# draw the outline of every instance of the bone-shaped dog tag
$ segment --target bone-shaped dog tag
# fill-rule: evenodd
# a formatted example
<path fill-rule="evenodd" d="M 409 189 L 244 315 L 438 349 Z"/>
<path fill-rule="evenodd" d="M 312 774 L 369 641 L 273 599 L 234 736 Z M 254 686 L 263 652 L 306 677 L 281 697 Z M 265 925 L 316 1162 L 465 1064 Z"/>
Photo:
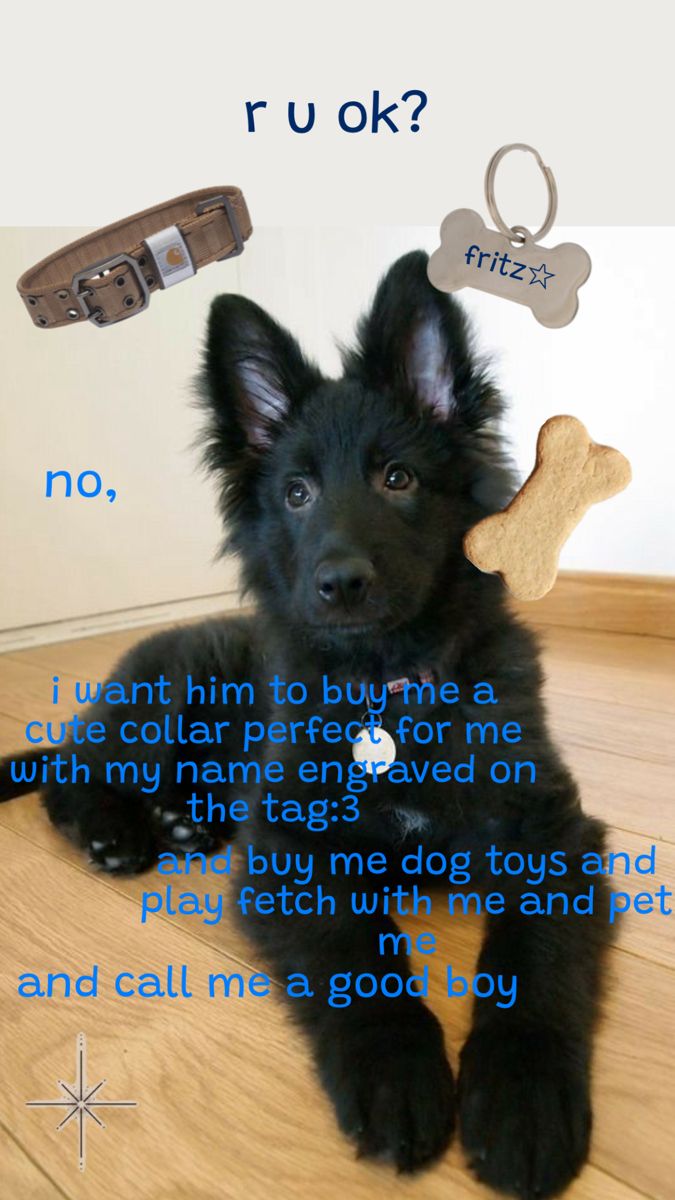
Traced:
<path fill-rule="evenodd" d="M 526 305 L 542 325 L 555 328 L 568 324 L 575 316 L 578 306 L 577 292 L 590 275 L 591 261 L 585 250 L 577 244 L 565 243 L 552 248 L 539 245 L 523 230 L 521 244 L 487 227 L 478 213 L 469 209 L 458 209 L 446 216 L 440 229 L 441 245 L 431 256 L 428 266 L 428 277 L 433 286 L 442 291 L 452 292 L 467 286 Z"/>

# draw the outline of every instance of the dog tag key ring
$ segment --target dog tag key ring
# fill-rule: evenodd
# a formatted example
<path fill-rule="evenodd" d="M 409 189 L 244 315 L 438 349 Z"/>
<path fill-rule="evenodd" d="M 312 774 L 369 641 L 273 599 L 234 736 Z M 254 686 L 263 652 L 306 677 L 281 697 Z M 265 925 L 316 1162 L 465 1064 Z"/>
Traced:
<path fill-rule="evenodd" d="M 573 319 L 578 309 L 578 290 L 590 276 L 591 262 L 587 252 L 576 243 L 566 243 L 553 247 L 541 246 L 540 241 L 552 228 L 557 212 L 558 195 L 554 174 L 534 148 L 524 143 L 513 143 L 502 147 L 492 156 L 485 175 L 485 192 L 488 211 L 497 229 L 488 228 L 478 213 L 469 209 L 457 209 L 445 217 L 440 230 L 441 245 L 431 256 L 428 266 L 428 279 L 438 290 L 452 292 L 467 286 L 528 306 L 541 324 L 551 328 L 563 327 Z M 548 193 L 548 209 L 542 226 L 533 234 L 523 225 L 508 226 L 501 216 L 495 197 L 495 180 L 498 165 L 506 154 L 516 150 L 533 154 L 546 182 Z"/>
<path fill-rule="evenodd" d="M 354 761 L 367 764 L 370 772 L 377 775 L 385 773 L 396 759 L 397 753 L 396 743 L 393 738 L 382 726 L 381 719 L 378 715 L 368 711 L 362 718 L 362 723 L 355 740 L 352 744 L 352 754 Z M 377 735 L 375 738 L 373 726 L 375 726 Z"/>

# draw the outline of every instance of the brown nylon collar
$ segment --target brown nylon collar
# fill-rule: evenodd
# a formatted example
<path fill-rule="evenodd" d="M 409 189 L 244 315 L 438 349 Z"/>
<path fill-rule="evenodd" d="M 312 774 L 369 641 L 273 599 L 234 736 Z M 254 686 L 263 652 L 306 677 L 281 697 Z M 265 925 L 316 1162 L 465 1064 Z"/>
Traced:
<path fill-rule="evenodd" d="M 23 274 L 16 286 L 36 327 L 49 329 L 88 321 L 103 327 L 135 315 L 147 307 L 151 293 L 188 277 L 207 264 L 240 254 L 253 229 L 243 193 L 237 187 L 213 187 L 186 194 L 102 228 L 51 254 Z"/>

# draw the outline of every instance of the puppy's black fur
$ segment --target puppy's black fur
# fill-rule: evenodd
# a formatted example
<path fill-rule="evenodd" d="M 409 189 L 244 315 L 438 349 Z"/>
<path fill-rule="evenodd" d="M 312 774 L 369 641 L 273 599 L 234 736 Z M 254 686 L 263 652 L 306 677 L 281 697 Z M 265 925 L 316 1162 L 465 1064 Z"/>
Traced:
<path fill-rule="evenodd" d="M 355 882 L 327 873 L 331 849 L 385 849 L 394 860 L 402 847 L 473 850 L 474 888 L 492 891 L 497 885 L 478 867 L 489 844 L 530 854 L 565 850 L 569 872 L 554 887 L 571 897 L 589 885 L 579 866 L 583 851 L 603 849 L 603 829 L 581 812 L 576 786 L 549 739 L 540 696 L 541 675 L 532 636 L 506 610 L 501 582 L 478 573 L 462 555 L 462 535 L 480 518 L 504 504 L 512 485 L 495 426 L 501 408 L 499 395 L 473 353 L 460 306 L 428 285 L 425 255 L 415 252 L 396 262 L 381 284 L 339 381 L 328 381 L 305 359 L 293 338 L 255 304 L 236 296 L 221 296 L 211 310 L 200 390 L 208 415 L 207 460 L 219 479 L 228 546 L 237 551 L 258 612 L 251 620 L 217 621 L 153 637 L 134 650 L 115 671 L 114 679 L 195 678 L 257 681 L 263 702 L 272 676 L 305 682 L 309 700 L 291 713 L 299 721 L 315 712 L 345 722 L 355 715 L 350 707 L 321 708 L 320 679 L 380 682 L 427 670 L 460 684 L 463 701 L 452 710 L 422 706 L 414 715 L 431 720 L 457 718 L 443 747 L 425 747 L 424 757 L 457 761 L 466 757 L 462 721 L 488 718 L 471 699 L 473 682 L 489 679 L 499 699 L 498 720 L 517 720 L 525 731 L 527 758 L 537 762 L 537 786 L 487 784 L 479 763 L 475 785 L 425 783 L 405 793 L 383 775 L 367 789 L 359 821 L 312 834 L 301 824 L 269 823 L 258 806 L 242 837 L 262 852 L 312 851 L 319 881 L 339 900 L 337 917 L 247 917 L 244 928 L 281 977 L 305 971 L 315 993 L 291 1006 L 313 1043 L 319 1072 L 344 1130 L 366 1154 L 387 1157 L 402 1170 L 414 1170 L 439 1155 L 450 1140 L 457 1106 L 463 1143 L 480 1180 L 521 1197 L 548 1197 L 563 1189 L 586 1159 L 590 1129 L 589 1070 L 606 920 L 604 884 L 596 884 L 595 916 L 523 917 L 514 901 L 524 882 L 499 877 L 510 905 L 506 915 L 490 918 L 478 970 L 518 977 L 518 1002 L 503 1010 L 492 999 L 478 1000 L 455 1087 L 438 1022 L 419 998 L 355 1000 L 346 1009 L 326 1004 L 327 981 L 336 972 L 407 973 L 402 957 L 378 953 L 379 933 L 396 929 L 388 916 L 353 917 L 346 899 Z M 164 790 L 151 798 L 103 783 L 103 759 L 148 754 L 115 744 L 115 731 L 129 712 L 101 704 L 92 713 L 111 729 L 106 746 L 77 748 L 93 772 L 89 786 L 46 786 L 45 799 L 51 819 L 72 832 L 104 869 L 127 872 L 149 866 L 161 846 L 207 849 L 233 830 L 194 825 L 186 814 L 180 789 L 170 784 L 180 747 L 155 747 L 162 759 Z M 349 746 L 279 746 L 269 753 L 284 762 L 287 783 L 275 792 L 306 802 L 317 797 L 317 786 L 296 782 L 296 767 L 305 757 L 348 760 Z M 222 756 L 240 757 L 236 721 L 251 712 L 191 708 L 187 717 L 232 720 L 232 743 Z M 23 791 L 11 783 L 7 762 L 0 772 L 0 797 Z M 255 878 L 258 888 L 275 892 L 280 881 L 273 875 Z M 523 757 L 523 746 L 501 746 L 500 758 Z M 396 697 L 388 710 L 393 721 L 404 709 Z M 399 759 L 415 756 L 415 748 L 399 746 Z M 495 755 L 487 746 L 476 750 L 479 759 Z M 140 719 L 164 714 L 150 705 Z M 358 886 L 382 888 L 379 876 Z"/>

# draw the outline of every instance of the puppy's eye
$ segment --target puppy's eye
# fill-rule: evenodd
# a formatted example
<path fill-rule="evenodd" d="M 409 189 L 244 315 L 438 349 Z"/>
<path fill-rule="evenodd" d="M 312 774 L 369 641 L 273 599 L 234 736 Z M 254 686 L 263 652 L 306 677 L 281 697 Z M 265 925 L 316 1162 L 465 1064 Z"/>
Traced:
<path fill-rule="evenodd" d="M 403 491 L 408 489 L 415 483 L 415 477 L 412 471 L 407 467 L 400 463 L 392 463 L 387 466 L 384 475 L 384 485 L 388 490 L 395 491 Z"/>
<path fill-rule="evenodd" d="M 307 483 L 301 479 L 295 479 L 288 485 L 286 493 L 286 503 L 289 508 L 294 509 L 298 509 L 309 503 L 313 498 L 311 489 Z"/>

